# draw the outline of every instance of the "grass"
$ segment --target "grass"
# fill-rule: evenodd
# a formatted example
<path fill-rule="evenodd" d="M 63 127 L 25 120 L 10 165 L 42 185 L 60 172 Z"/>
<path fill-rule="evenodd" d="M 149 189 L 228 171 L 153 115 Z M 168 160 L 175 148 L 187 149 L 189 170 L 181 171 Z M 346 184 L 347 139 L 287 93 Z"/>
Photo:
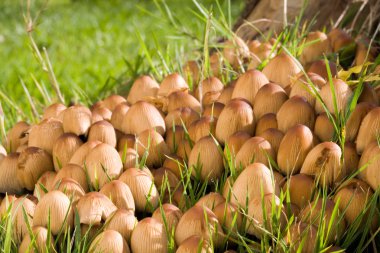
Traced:
<path fill-rule="evenodd" d="M 150 66 L 162 61 L 155 48 L 159 47 L 162 52 L 161 57 L 184 57 L 195 58 L 193 53 L 199 45 L 194 38 L 202 38 L 204 30 L 203 24 L 195 17 L 196 7 L 192 0 L 180 1 L 166 0 L 166 4 L 174 11 L 176 18 L 180 18 L 181 29 L 177 30 L 173 22 L 179 27 L 179 21 L 168 21 L 165 16 L 165 6 L 162 1 L 143 1 L 133 0 L 129 1 L 115 0 L 110 1 L 90 0 L 71 1 L 67 0 L 50 0 L 45 7 L 45 0 L 32 1 L 31 10 L 32 18 L 38 17 L 33 36 L 37 46 L 43 55 L 43 46 L 47 51 L 61 90 L 67 101 L 95 102 L 109 92 L 126 89 L 123 84 L 134 78 L 137 74 L 151 72 Z M 26 0 L 5 0 L 0 2 L 0 58 L 4 60 L 0 61 L 0 90 L 10 101 L 2 99 L 2 104 L 6 119 L 6 129 L 17 120 L 24 119 L 28 116 L 20 115 L 11 104 L 15 104 L 20 108 L 29 108 L 30 104 L 25 97 L 25 91 L 20 83 L 24 83 L 35 103 L 38 111 L 41 112 L 44 101 L 34 79 L 39 83 L 42 89 L 46 88 L 48 94 L 54 94 L 47 75 L 42 69 L 31 49 L 31 44 L 26 31 L 26 27 L 23 16 L 27 9 Z M 231 5 L 233 19 L 237 16 L 244 1 L 237 1 Z M 217 8 L 214 0 L 202 0 L 201 3 L 208 9 Z M 150 65 L 147 60 L 149 57 L 153 58 Z"/>
<path fill-rule="evenodd" d="M 90 103 L 111 91 L 119 90 L 136 75 L 148 72 L 153 74 L 159 80 L 168 72 L 181 69 L 181 63 L 188 58 L 201 60 L 203 76 L 209 76 L 209 50 L 215 47 L 214 43 L 220 35 L 231 39 L 231 21 L 237 6 L 231 8 L 228 0 L 222 6 L 216 2 L 211 8 L 208 2 L 186 2 L 193 10 L 183 7 L 179 10 L 176 3 L 168 0 L 167 2 L 157 1 L 139 3 L 139 13 L 158 21 L 161 27 L 167 28 L 158 32 L 156 27 L 132 22 L 130 26 L 123 27 L 134 37 L 135 47 L 129 48 L 126 40 L 107 41 L 109 28 L 113 37 L 124 29 L 112 27 L 111 19 L 115 18 L 119 24 L 123 17 L 119 12 L 120 8 L 112 8 L 109 3 L 99 2 L 97 8 L 85 1 L 76 2 L 72 4 L 62 1 L 53 1 L 51 7 L 66 6 L 62 13 L 71 14 L 84 23 L 87 14 L 77 16 L 71 12 L 85 12 L 79 5 L 86 6 L 103 18 L 102 8 L 109 7 L 113 11 L 108 18 L 111 25 L 102 27 L 104 35 L 89 32 L 97 39 L 93 40 L 90 35 L 87 39 L 92 41 L 88 47 L 80 45 L 77 51 L 85 50 L 83 55 L 73 53 L 73 49 L 61 41 L 66 40 L 58 31 L 51 31 L 44 35 L 51 39 L 51 33 L 57 32 L 58 42 L 54 39 L 48 44 L 49 58 L 63 93 L 67 99 L 73 97 Z M 282 206 L 272 205 L 270 212 L 266 214 L 266 208 L 262 205 L 264 215 L 261 241 L 243 232 L 225 229 L 231 240 L 225 240 L 223 249 L 227 248 L 232 240 L 240 252 L 301 252 L 302 247 L 310 243 L 301 237 L 300 248 L 294 249 L 294 243 L 289 245 L 286 239 L 291 225 L 296 223 L 294 214 L 288 212 L 286 228 L 281 224 Z M 33 109 L 31 98 L 37 96 L 42 101 L 53 93 L 52 88 L 48 85 L 49 79 L 34 58 L 30 58 L 30 62 L 35 62 L 17 73 L 5 72 L 9 80 L 13 80 L 17 84 L 25 83 L 25 87 L 19 86 L 10 92 L 10 100 L 3 103 L 8 124 L 17 118 L 8 118 L 18 107 L 29 106 L 30 116 L 36 111 L 40 112 L 43 102 Z M 171 188 L 167 176 L 159 190 L 162 199 L 167 191 L 170 199 L 174 199 L 174 191 L 182 187 L 186 210 L 192 206 L 209 191 L 222 192 L 228 176 L 234 181 L 238 175 L 236 162 L 228 147 L 224 155 L 222 147 L 214 140 L 225 160 L 226 171 L 219 181 L 202 181 L 192 176 L 192 171 L 201 169 L 201 164 L 188 168 L 185 163 L 181 172 L 181 180 L 178 186 Z M 337 244 L 342 246 L 350 252 L 360 252 L 369 251 L 376 248 L 376 242 L 379 238 L 380 229 L 371 231 L 370 226 L 373 219 L 380 214 L 378 210 L 380 187 L 374 193 L 355 222 L 347 228 L 341 237 L 337 239 Z M 326 239 L 343 218 L 344 210 L 340 214 L 335 203 L 330 222 L 326 224 L 324 217 L 327 199 L 334 196 L 336 189 L 329 190 L 321 187 L 316 187 L 312 200 L 322 199 L 322 211 L 313 223 L 318 225 L 316 236 L 316 252 L 325 252 L 331 245 Z M 356 105 L 366 73 L 365 68 L 354 75 L 349 81 L 357 80 L 358 85 L 346 112 L 341 113 L 337 111 L 335 94 L 334 97 L 335 104 L 334 112 L 329 112 L 317 92 L 317 100 L 322 103 L 325 110 L 333 124 L 336 132 L 336 142 L 343 148 L 345 140 L 344 129 L 348 117 Z M 302 47 L 296 47 L 312 26 L 301 26 L 299 17 L 294 24 L 289 24 L 277 38 L 275 45 L 280 44 L 282 50 L 291 55 L 296 61 Z M 73 235 L 62 230 L 61 240 L 55 242 L 55 248 L 61 252 L 86 252 L 92 242 L 87 233 L 82 237 L 78 216 L 75 212 L 75 226 Z M 15 246 L 12 240 L 12 204 L 0 222 L 0 252 L 13 252 Z M 43 28 L 49 30 L 51 26 L 44 27 L 43 17 L 33 37 L 37 42 L 39 50 L 33 52 L 42 52 L 44 61 L 48 62 L 44 50 L 39 48 L 45 45 L 42 39 Z M 285 209 L 290 210 L 290 196 L 289 189 L 284 189 L 278 197 Z M 243 216 L 243 224 L 254 223 L 253 219 L 248 213 L 248 198 L 246 206 L 238 213 Z M 244 72 L 243 66 L 237 71 L 226 65 L 225 82 L 235 77 L 238 72 Z M 147 150 L 137 162 L 140 168 L 144 167 L 148 155 L 149 143 Z M 174 252 L 173 231 L 167 231 L 170 241 L 169 252 Z M 277 166 L 272 158 L 268 157 L 272 174 Z M 99 60 L 98 64 L 86 65 L 88 59 Z M 334 92 L 330 70 L 328 68 L 330 88 Z M 11 9 L 16 7 L 6 0 L 3 5 Z M 29 99 L 19 102 L 16 97 L 26 95 Z M 187 140 L 192 144 L 184 123 L 183 125 Z M 103 46 L 109 45 L 108 51 L 100 46 L 99 41 L 104 41 Z M 46 87 L 47 92 L 39 92 L 36 87 Z M 86 33 L 77 35 L 86 42 Z M 39 85 L 31 82 L 31 72 Z M 77 28 L 81 30 L 87 25 L 82 23 Z M 43 15 L 52 15 L 49 8 Z M 148 36 L 147 31 L 155 31 L 154 35 Z M 73 66 L 64 63 L 70 58 Z M 314 84 L 308 79 L 310 86 L 315 89 Z M 161 200 L 158 206 L 163 213 Z M 358 226 L 365 220 L 365 227 Z M 26 39 L 24 44 L 28 45 L 30 40 Z M 64 61 L 56 57 L 67 57 Z M 91 71 L 82 66 L 90 66 Z M 161 31 L 171 30 L 169 34 Z M 69 71 L 73 76 L 69 75 L 64 71 Z M 56 42 L 64 48 L 57 47 Z M 125 11 L 130 9 L 124 5 Z M 75 32 L 71 39 L 75 40 Z M 365 169 L 365 165 L 357 171 Z M 356 176 L 356 172 L 348 178 Z M 164 216 L 165 226 L 167 230 L 166 220 Z M 100 84 L 93 88 L 94 83 Z M 222 46 L 215 49 L 222 50 Z M 260 68 L 265 66 L 266 60 Z M 75 10 L 72 6 L 80 8 Z M 66 56 L 63 52 L 71 54 Z M 336 120 L 332 115 L 338 116 Z M 28 232 L 33 239 L 33 234 Z"/>

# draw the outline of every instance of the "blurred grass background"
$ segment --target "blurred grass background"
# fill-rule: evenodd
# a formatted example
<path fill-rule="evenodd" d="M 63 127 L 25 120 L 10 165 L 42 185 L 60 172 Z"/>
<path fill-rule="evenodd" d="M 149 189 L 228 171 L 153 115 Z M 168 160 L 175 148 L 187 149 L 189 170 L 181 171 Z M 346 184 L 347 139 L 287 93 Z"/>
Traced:
<path fill-rule="evenodd" d="M 192 57 L 195 50 L 200 45 L 196 43 L 195 38 L 202 39 L 204 30 L 204 23 L 198 19 L 196 6 L 192 0 L 160 0 L 156 1 L 161 7 L 167 5 L 181 24 L 180 31 L 173 27 L 163 15 L 153 0 L 112 0 L 108 1 L 96 0 L 51 0 L 46 4 L 45 0 L 32 0 L 31 13 L 34 18 L 42 9 L 33 36 L 40 50 L 46 47 L 56 75 L 62 91 L 68 101 L 81 99 L 78 93 L 83 93 L 88 97 L 89 101 L 98 99 L 103 91 L 119 87 L 127 80 L 131 78 L 131 70 L 127 65 L 137 66 L 142 59 L 142 65 L 132 71 L 138 72 L 149 71 L 142 49 L 145 45 L 152 53 L 156 61 L 160 55 L 154 55 L 159 47 L 165 53 L 165 57 L 185 60 L 185 56 Z M 22 108 L 29 106 L 23 89 L 20 83 L 20 78 L 25 82 L 26 86 L 36 102 L 40 100 L 41 95 L 36 88 L 31 75 L 35 75 L 36 81 L 43 83 L 51 94 L 51 89 L 47 75 L 42 70 L 31 49 L 23 16 L 26 12 L 26 0 L 0 0 L 0 90 L 13 101 Z M 232 21 L 238 16 L 244 4 L 243 0 L 231 1 Z M 21 116 L 17 114 L 7 102 L 2 99 L 7 123 L 7 113 L 9 118 L 20 120 Z M 200 0 L 199 3 L 210 9 L 216 9 L 216 2 L 212 0 Z M 220 4 L 225 7 L 227 1 L 220 0 Z M 139 40 L 137 34 L 141 34 L 144 45 Z M 185 30 L 188 34 L 184 35 Z"/>

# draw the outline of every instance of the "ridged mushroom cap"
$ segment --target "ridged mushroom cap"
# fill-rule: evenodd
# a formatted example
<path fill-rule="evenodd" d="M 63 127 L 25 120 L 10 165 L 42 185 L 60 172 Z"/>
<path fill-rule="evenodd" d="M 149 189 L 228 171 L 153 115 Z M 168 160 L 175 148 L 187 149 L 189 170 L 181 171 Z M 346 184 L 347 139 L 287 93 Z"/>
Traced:
<path fill-rule="evenodd" d="M 368 112 L 368 113 L 363 119 L 359 129 L 358 135 L 356 141 L 357 147 L 356 145 L 357 151 L 360 155 L 365 149 L 372 141 L 376 141 L 378 137 L 380 134 L 380 107 L 377 107 Z"/>
<path fill-rule="evenodd" d="M 121 131 L 127 134 L 139 134 L 144 131 L 148 129 L 154 129 L 162 135 L 164 134 L 166 129 L 164 120 L 162 116 L 158 110 L 152 104 L 143 101 L 139 101 L 132 105 L 129 109 L 124 118 L 124 119 Z"/>
<path fill-rule="evenodd" d="M 35 245 L 37 248 L 38 252 L 43 252 L 43 253 L 55 251 L 54 246 L 54 237 L 50 234 L 49 236 L 49 232 L 47 228 L 40 226 L 34 226 L 32 229 L 32 233 L 35 239 Z M 21 244 L 18 249 L 18 252 L 20 253 L 35 252 L 33 248 L 31 247 L 32 243 L 29 232 L 24 238 Z M 50 246 L 46 245 L 48 244 L 48 238 L 50 238 Z"/>
<path fill-rule="evenodd" d="M 28 146 L 38 147 L 45 150 L 50 154 L 52 154 L 53 147 L 56 141 L 64 132 L 63 126 L 61 121 L 54 119 L 50 118 L 42 121 L 38 124 L 31 127 L 29 134 Z"/>
<path fill-rule="evenodd" d="M 111 229 L 119 232 L 124 238 L 127 242 L 130 242 L 130 240 L 132 233 L 138 222 L 137 218 L 134 216 L 133 212 L 123 209 L 118 209 L 109 216 L 105 223 L 107 229 Z"/>
<path fill-rule="evenodd" d="M 222 246 L 224 236 L 223 231 L 221 227 L 215 214 L 211 210 L 206 207 L 196 205 L 186 211 L 181 218 L 177 226 L 175 233 L 175 240 L 178 246 L 180 245 L 188 238 L 195 235 L 203 237 L 206 240 L 212 240 L 215 248 Z"/>
<path fill-rule="evenodd" d="M 256 197 L 260 197 L 265 194 L 274 193 L 274 187 L 271 173 L 269 169 L 264 164 L 260 163 L 253 163 L 245 168 L 240 174 L 237 178 L 233 184 L 231 192 L 231 203 L 243 208 L 247 207 L 246 206 L 246 201 L 248 198 L 248 201 Z"/>
<path fill-rule="evenodd" d="M 269 165 L 269 158 L 275 158 L 275 153 L 271 146 L 271 145 L 268 141 L 261 137 L 256 136 L 251 138 L 245 142 L 236 155 L 236 162 L 237 170 L 241 172 L 241 169 L 246 167 L 250 164 L 255 163 L 261 163 L 267 166 Z"/>
<path fill-rule="evenodd" d="M 265 67 L 264 66 L 263 72 L 268 79 L 273 82 L 280 84 L 283 89 L 284 87 L 284 89 L 289 86 L 291 82 L 291 78 L 301 71 L 301 70 L 292 57 L 288 55 L 289 54 L 283 52 L 271 59 Z"/>
<path fill-rule="evenodd" d="M 255 134 L 254 133 L 255 127 L 255 119 L 251 105 L 244 100 L 240 99 L 232 99 L 224 108 L 219 117 L 217 122 L 215 131 L 217 140 L 222 144 L 233 134 L 239 131 L 244 131 L 251 135 Z"/>
<path fill-rule="evenodd" d="M 265 75 L 261 72 L 257 70 L 248 70 L 238 78 L 233 91 L 231 99 L 232 98 L 241 98 L 245 99 L 251 103 L 251 105 L 253 105 L 257 93 L 260 88 L 269 82 L 269 81 Z"/>
<path fill-rule="evenodd" d="M 144 253 L 148 252 L 155 253 L 163 253 L 167 252 L 168 239 L 166 233 L 165 228 L 163 224 L 157 220 L 153 218 L 147 217 L 140 221 L 135 228 L 132 233 L 131 240 L 131 246 L 132 252 L 137 253 Z"/>
<path fill-rule="evenodd" d="M 146 97 L 154 97 L 156 96 L 159 89 L 159 85 L 158 84 L 152 77 L 145 75 L 144 75 L 135 80 L 129 92 L 129 94 L 127 98 L 127 102 L 130 104 L 133 104 L 139 101 L 144 99 Z"/>
<path fill-rule="evenodd" d="M 110 122 L 103 120 L 100 121 L 98 121 L 91 126 L 89 130 L 88 137 L 88 141 L 100 141 L 104 143 L 106 143 L 113 147 L 116 147 L 117 142 L 116 133 L 114 128 Z"/>
<path fill-rule="evenodd" d="M 315 115 L 314 108 L 308 103 L 304 97 L 294 96 L 285 102 L 281 107 L 277 113 L 277 117 L 278 127 L 279 130 L 285 133 L 290 128 L 298 124 L 302 124 L 308 127 L 312 130 L 315 124 Z"/>
<path fill-rule="evenodd" d="M 159 192 L 154 184 L 152 177 L 145 171 L 137 168 L 129 168 L 118 178 L 128 185 L 132 193 L 135 202 L 135 206 L 137 211 L 144 211 L 153 212 L 158 205 L 159 196 Z"/>
<path fill-rule="evenodd" d="M 174 73 L 167 75 L 162 81 L 159 87 L 159 89 L 157 95 L 166 97 L 170 95 L 173 92 L 181 90 L 188 90 L 189 88 L 188 84 L 186 82 L 182 76 L 177 73 Z"/>
<path fill-rule="evenodd" d="M 117 208 L 112 202 L 112 201 L 103 194 L 98 192 L 90 192 L 81 197 L 77 204 L 77 209 L 81 224 L 91 225 L 95 225 L 100 224 L 108 218 L 113 212 L 117 210 Z"/>
<path fill-rule="evenodd" d="M 40 200 L 36 206 L 34 214 L 33 223 L 34 226 L 41 226 L 46 227 L 49 223 L 49 217 L 50 221 L 51 232 L 54 236 L 58 234 L 62 227 L 73 229 L 73 211 L 71 206 L 71 202 L 67 196 L 63 193 L 61 191 L 53 190 L 44 195 Z"/>
<path fill-rule="evenodd" d="M 277 163 L 279 168 L 281 172 L 288 175 L 295 174 L 299 172 L 305 159 L 307 155 L 313 147 L 313 134 L 310 129 L 306 126 L 298 124 L 289 129 L 284 136 L 280 144 L 277 155 Z"/>
<path fill-rule="evenodd" d="M 28 147 L 22 152 L 18 158 L 17 167 L 17 177 L 22 186 L 30 191 L 34 190 L 34 186 L 42 174 L 47 171 L 51 171 L 54 169 L 51 155 L 44 150 L 36 147 Z"/>
<path fill-rule="evenodd" d="M 289 98 L 285 91 L 280 85 L 273 83 L 268 83 L 259 89 L 253 103 L 253 111 L 256 119 L 258 119 L 265 115 L 269 113 L 277 113 L 280 109 L 282 105 Z"/>
<path fill-rule="evenodd" d="M 75 105 L 68 107 L 63 113 L 63 129 L 65 133 L 73 133 L 79 136 L 80 135 L 87 135 L 88 129 L 90 128 L 92 121 L 92 114 L 90 110 L 86 107 L 82 105 Z"/>
<path fill-rule="evenodd" d="M 92 242 L 89 248 L 89 253 L 105 252 L 122 253 L 129 253 L 130 251 L 127 243 L 119 232 L 113 230 L 107 229 L 102 232 L 98 235 L 95 238 Z"/>
<path fill-rule="evenodd" d="M 87 172 L 92 185 L 97 188 L 100 188 L 104 185 L 109 181 L 117 177 L 121 174 L 123 169 L 123 165 L 120 157 L 116 149 L 109 145 L 104 143 L 101 143 L 92 149 L 87 155 L 85 159 L 85 169 Z"/>
<path fill-rule="evenodd" d="M 18 170 L 18 163 L 19 153 L 12 153 L 5 157 L 4 157 L 0 163 L 0 193 L 15 194 L 21 194 L 23 190 L 23 187 L 24 183 L 19 180 L 17 176 Z"/>
<path fill-rule="evenodd" d="M 152 217 L 166 226 L 166 229 L 170 234 L 176 230 L 177 225 L 183 214 L 181 210 L 176 206 L 172 204 L 166 203 L 162 205 L 162 207 L 157 208 L 153 213 Z"/>
<path fill-rule="evenodd" d="M 189 157 L 188 168 L 192 168 L 192 175 L 197 178 L 203 181 L 215 180 L 220 178 L 224 170 L 223 157 L 221 153 L 220 153 L 213 137 L 208 136 L 202 138 L 194 145 Z"/>
<path fill-rule="evenodd" d="M 63 167 L 68 164 L 72 157 L 75 153 L 83 144 L 82 140 L 76 135 L 72 133 L 67 133 L 63 134 L 58 138 L 54 144 L 52 152 L 52 156 L 55 170 L 58 171 Z"/>
<path fill-rule="evenodd" d="M 135 210 L 135 205 L 132 193 L 128 185 L 127 185 L 123 182 L 119 180 L 113 180 L 102 187 L 99 192 L 103 194 L 109 198 L 114 204 L 118 209 L 123 209 L 134 212 Z"/>

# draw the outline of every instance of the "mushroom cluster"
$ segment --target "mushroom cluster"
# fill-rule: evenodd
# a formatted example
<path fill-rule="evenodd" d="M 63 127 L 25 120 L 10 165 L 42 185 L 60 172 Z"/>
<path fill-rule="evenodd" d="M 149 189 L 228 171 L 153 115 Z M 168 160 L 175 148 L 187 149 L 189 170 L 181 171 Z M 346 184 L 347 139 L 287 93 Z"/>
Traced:
<path fill-rule="evenodd" d="M 237 37 L 225 43 L 223 52 L 214 52 L 210 57 L 211 76 L 203 78 L 198 62 L 190 61 L 185 65 L 182 77 L 178 72 L 167 75 L 160 84 L 151 76 L 142 76 L 135 80 L 127 97 L 112 95 L 88 107 L 78 104 L 68 106 L 58 103 L 48 106 L 38 124 L 19 122 L 8 132 L 6 140 L 0 148 L 0 187 L 1 197 L 0 216 L 5 217 L 10 209 L 13 226 L 12 239 L 22 253 L 34 248 L 44 252 L 49 248 L 59 250 L 54 240 L 61 240 L 62 233 L 89 238 L 88 251 L 93 252 L 193 252 L 234 251 L 242 234 L 251 240 L 259 240 L 272 234 L 280 235 L 291 252 L 314 252 L 318 236 L 322 238 L 324 246 L 333 248 L 345 235 L 346 229 L 353 224 L 358 228 L 367 224 L 366 219 L 372 213 L 372 227 L 379 227 L 378 211 L 366 207 L 380 186 L 380 148 L 378 143 L 380 131 L 380 93 L 367 82 L 354 110 L 350 104 L 357 89 L 338 77 L 336 63 L 320 60 L 324 55 L 334 52 L 352 42 L 342 30 L 334 30 L 327 35 L 321 32 L 311 32 L 302 43 L 301 63 L 278 47 L 277 43 L 252 41 L 247 44 Z M 225 63 L 234 68 L 247 67 L 246 71 L 230 82 L 224 83 L 222 67 Z M 266 60 L 268 61 L 262 71 L 256 69 Z M 357 58 L 356 65 L 364 60 Z M 339 127 L 345 129 L 342 136 Z"/>

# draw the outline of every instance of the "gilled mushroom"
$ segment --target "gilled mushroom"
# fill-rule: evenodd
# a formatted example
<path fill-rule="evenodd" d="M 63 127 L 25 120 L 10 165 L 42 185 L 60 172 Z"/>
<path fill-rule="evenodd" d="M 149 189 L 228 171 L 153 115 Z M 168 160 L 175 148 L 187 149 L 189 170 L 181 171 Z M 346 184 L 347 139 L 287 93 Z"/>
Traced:
<path fill-rule="evenodd" d="M 106 196 L 114 203 L 117 208 L 126 210 L 131 211 L 134 213 L 135 209 L 135 205 L 134 201 L 133 196 L 129 187 L 123 182 L 119 180 L 114 180 L 106 184 L 101 188 L 100 193 L 102 193 Z"/>

